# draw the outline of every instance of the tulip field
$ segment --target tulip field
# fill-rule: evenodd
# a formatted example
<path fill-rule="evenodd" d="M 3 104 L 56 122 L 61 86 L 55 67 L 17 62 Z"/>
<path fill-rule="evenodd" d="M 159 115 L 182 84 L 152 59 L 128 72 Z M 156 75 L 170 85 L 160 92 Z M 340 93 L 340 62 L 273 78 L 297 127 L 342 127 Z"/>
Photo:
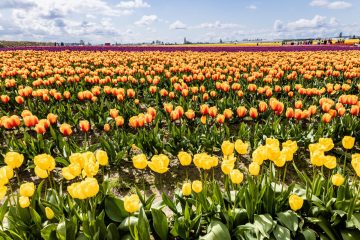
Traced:
<path fill-rule="evenodd" d="M 11 48 L 0 52 L 0 240 L 45 239 L 67 239 L 74 240 L 97 239 L 149 240 L 184 239 L 224 240 L 233 239 L 305 239 L 360 240 L 360 50 L 354 47 L 329 46 L 249 47 L 198 47 L 137 47 Z"/>

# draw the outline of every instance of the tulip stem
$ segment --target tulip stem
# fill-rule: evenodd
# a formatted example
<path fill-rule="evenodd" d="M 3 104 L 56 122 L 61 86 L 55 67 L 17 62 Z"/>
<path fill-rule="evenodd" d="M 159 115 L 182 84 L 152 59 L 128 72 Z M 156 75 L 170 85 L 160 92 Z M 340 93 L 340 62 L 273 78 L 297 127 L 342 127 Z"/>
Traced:
<path fill-rule="evenodd" d="M 21 184 L 19 174 L 18 172 L 18 169 L 16 169 L 15 172 L 17 179 L 18 185 L 20 186 L 21 185 L 20 182 Z"/>
<path fill-rule="evenodd" d="M 345 156 L 343 168 L 343 173 L 345 176 L 346 169 L 346 165 L 347 155 L 345 151 Z"/>

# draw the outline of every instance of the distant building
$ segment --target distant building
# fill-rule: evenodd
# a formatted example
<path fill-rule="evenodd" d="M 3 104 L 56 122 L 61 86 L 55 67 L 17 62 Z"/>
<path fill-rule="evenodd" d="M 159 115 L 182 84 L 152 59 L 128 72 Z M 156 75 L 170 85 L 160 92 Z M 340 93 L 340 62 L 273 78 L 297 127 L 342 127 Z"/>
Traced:
<path fill-rule="evenodd" d="M 103 44 L 106 46 L 110 46 L 112 44 L 108 43 Z"/>

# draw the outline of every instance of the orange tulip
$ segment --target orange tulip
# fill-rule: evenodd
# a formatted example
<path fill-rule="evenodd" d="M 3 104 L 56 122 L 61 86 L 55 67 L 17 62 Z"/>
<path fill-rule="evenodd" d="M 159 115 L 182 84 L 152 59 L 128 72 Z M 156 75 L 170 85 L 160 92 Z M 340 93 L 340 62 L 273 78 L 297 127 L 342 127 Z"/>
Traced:
<path fill-rule="evenodd" d="M 331 122 L 332 118 L 330 114 L 329 113 L 325 113 L 322 117 L 322 122 L 327 123 Z"/>
<path fill-rule="evenodd" d="M 47 115 L 47 119 L 49 120 L 50 124 L 55 124 L 57 121 L 57 115 L 50 113 Z"/>
<path fill-rule="evenodd" d="M 65 123 L 64 123 L 60 125 L 60 131 L 64 136 L 68 136 L 72 134 L 72 130 L 70 125 Z"/>
<path fill-rule="evenodd" d="M 120 127 L 124 125 L 124 118 L 122 116 L 118 116 L 114 119 L 117 127 L 118 125 Z"/>
<path fill-rule="evenodd" d="M 105 132 L 109 132 L 110 130 L 110 125 L 107 123 L 106 123 L 103 128 L 103 129 Z"/>
<path fill-rule="evenodd" d="M 80 130 L 83 132 L 87 132 L 89 131 L 91 127 L 89 121 L 85 120 L 81 120 L 79 123 Z"/>
<path fill-rule="evenodd" d="M 241 106 L 237 108 L 237 113 L 238 117 L 240 117 L 241 118 L 246 116 L 247 110 L 244 106 Z"/>
<path fill-rule="evenodd" d="M 46 129 L 44 125 L 40 123 L 36 124 L 36 125 L 34 129 L 35 130 L 37 134 L 44 134 L 46 131 Z"/>
<path fill-rule="evenodd" d="M 254 119 L 258 117 L 258 113 L 257 109 L 252 107 L 251 109 L 250 107 L 249 116 Z"/>

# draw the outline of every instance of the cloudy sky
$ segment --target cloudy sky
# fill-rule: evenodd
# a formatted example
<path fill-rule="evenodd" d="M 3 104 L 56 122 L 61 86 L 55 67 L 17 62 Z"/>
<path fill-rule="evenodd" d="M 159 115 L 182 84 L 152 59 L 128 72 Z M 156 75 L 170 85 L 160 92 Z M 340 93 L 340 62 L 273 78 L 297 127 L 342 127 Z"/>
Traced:
<path fill-rule="evenodd" d="M 345 34 L 360 35 L 360 0 L 354 0 L 339 1 L 333 0 L 191 0 L 78 0 L 0 0 L 0 40 L 24 40 L 77 42 L 81 39 L 87 42 L 96 43 L 110 42 L 115 43 L 147 42 L 157 40 L 168 42 L 183 42 L 184 37 L 193 42 L 201 41 L 218 42 L 220 38 L 224 41 L 261 38 L 266 40 L 305 37 L 325 37 L 336 36 L 341 32 Z"/>

